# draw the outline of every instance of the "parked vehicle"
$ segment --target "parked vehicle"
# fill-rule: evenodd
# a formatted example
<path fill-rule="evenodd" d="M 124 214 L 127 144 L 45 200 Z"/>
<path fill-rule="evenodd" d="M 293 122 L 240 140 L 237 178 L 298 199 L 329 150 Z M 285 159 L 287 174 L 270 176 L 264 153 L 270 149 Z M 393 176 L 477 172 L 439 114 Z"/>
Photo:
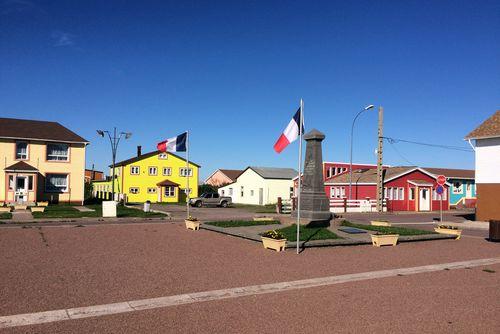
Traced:
<path fill-rule="evenodd" d="M 207 206 L 220 206 L 225 208 L 226 207 L 232 204 L 232 199 L 231 197 L 221 196 L 217 193 L 203 193 L 200 197 L 192 198 L 190 199 L 189 204 L 192 206 L 198 207 Z"/>

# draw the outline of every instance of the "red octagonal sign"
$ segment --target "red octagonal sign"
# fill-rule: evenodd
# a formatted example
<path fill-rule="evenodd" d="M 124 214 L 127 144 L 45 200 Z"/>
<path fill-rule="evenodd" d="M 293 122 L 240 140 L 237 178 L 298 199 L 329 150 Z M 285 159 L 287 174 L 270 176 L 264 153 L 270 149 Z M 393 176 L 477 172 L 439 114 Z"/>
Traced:
<path fill-rule="evenodd" d="M 438 176 L 437 177 L 437 184 L 441 185 L 441 186 L 445 184 L 446 182 L 446 177 L 444 175 L 440 175 Z"/>

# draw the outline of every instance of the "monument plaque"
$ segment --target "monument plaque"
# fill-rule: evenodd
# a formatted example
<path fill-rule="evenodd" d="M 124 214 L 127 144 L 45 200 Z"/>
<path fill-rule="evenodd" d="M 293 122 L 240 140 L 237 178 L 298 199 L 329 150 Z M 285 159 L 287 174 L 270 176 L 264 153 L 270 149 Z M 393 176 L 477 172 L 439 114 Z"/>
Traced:
<path fill-rule="evenodd" d="M 314 129 L 303 136 L 306 141 L 306 152 L 301 193 L 301 199 L 300 203 L 301 207 L 300 213 L 301 223 L 319 225 L 328 225 L 332 215 L 331 216 L 329 201 L 324 189 L 322 152 L 321 143 L 324 139 L 326 135 Z M 295 211 L 293 215 L 298 214 Z"/>

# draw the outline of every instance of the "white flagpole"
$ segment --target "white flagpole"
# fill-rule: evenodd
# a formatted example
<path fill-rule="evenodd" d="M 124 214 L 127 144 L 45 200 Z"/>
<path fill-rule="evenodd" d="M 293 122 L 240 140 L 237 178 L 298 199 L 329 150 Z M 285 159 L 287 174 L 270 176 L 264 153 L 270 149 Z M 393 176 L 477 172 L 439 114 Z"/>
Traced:
<path fill-rule="evenodd" d="M 187 170 L 186 172 L 187 182 L 186 199 L 187 213 L 187 217 L 189 220 L 190 212 L 190 206 L 189 201 L 190 197 L 189 178 L 190 178 L 189 165 L 189 131 L 186 131 L 186 165 Z"/>
<path fill-rule="evenodd" d="M 300 103 L 300 109 L 299 116 L 300 114 L 299 127 L 299 145 L 298 174 L 298 183 L 297 206 L 297 237 L 296 248 L 297 254 L 299 254 L 300 232 L 300 204 L 301 184 L 301 180 L 302 158 L 302 139 L 303 133 L 302 135 L 303 115 L 303 101 L 301 98 Z"/>

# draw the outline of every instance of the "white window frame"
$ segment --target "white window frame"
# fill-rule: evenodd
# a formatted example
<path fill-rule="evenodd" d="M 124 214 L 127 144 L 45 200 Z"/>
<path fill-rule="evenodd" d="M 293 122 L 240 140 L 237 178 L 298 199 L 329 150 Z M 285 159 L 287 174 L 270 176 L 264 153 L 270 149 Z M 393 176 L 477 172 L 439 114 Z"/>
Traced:
<path fill-rule="evenodd" d="M 50 162 L 68 162 L 70 159 L 70 145 L 66 144 L 58 143 L 49 143 L 47 144 L 46 145 L 46 160 Z M 66 155 L 49 154 L 49 147 L 51 146 L 57 146 L 66 147 Z M 66 158 L 64 159 L 59 159 L 61 158 Z"/>
<path fill-rule="evenodd" d="M 462 184 L 461 182 L 459 188 L 458 186 L 457 188 L 455 184 L 460 182 L 454 182 L 452 186 L 453 188 L 452 192 L 454 193 L 452 194 L 458 194 L 456 195 L 463 194 L 464 192 L 463 182 Z"/>
<path fill-rule="evenodd" d="M 69 174 L 61 174 L 51 173 L 47 173 L 45 177 L 45 192 L 48 193 L 67 193 L 69 190 Z M 48 182 L 51 176 L 64 176 L 66 180 L 66 183 L 64 187 L 56 186 L 53 188 L 48 187 L 49 182 Z"/>
<path fill-rule="evenodd" d="M 186 177 L 187 172 L 186 174 L 187 168 L 185 167 L 181 167 L 179 170 L 179 175 L 182 177 Z M 189 173 L 189 177 L 192 177 L 193 175 L 193 170 L 190 166 L 188 173 Z"/>
<path fill-rule="evenodd" d="M 158 168 L 155 166 L 149 166 L 148 169 L 148 175 L 151 176 L 157 176 L 158 172 Z M 153 174 L 152 172 L 153 170 Z"/>
<path fill-rule="evenodd" d="M 172 168 L 170 167 L 162 167 L 162 175 L 165 176 L 171 176 L 172 174 Z"/>
<path fill-rule="evenodd" d="M 164 196 L 167 197 L 175 197 L 175 187 L 173 186 L 165 186 L 164 191 Z"/>
<path fill-rule="evenodd" d="M 233 188 L 228 188 L 228 195 L 231 196 L 233 195 Z"/>
<path fill-rule="evenodd" d="M 130 174 L 133 175 L 139 175 L 140 173 L 140 166 L 130 166 Z"/>
<path fill-rule="evenodd" d="M 168 154 L 165 152 L 163 152 L 158 155 L 158 159 L 163 160 L 167 160 L 168 158 Z"/>
<path fill-rule="evenodd" d="M 331 186 L 330 189 L 330 198 L 335 198 L 335 189 L 336 187 Z"/>
<path fill-rule="evenodd" d="M 388 190 L 389 191 L 388 198 L 389 200 L 393 200 L 393 187 L 389 187 Z"/>
<path fill-rule="evenodd" d="M 340 187 L 340 197 L 342 198 L 346 198 L 346 194 L 345 187 Z"/>
<path fill-rule="evenodd" d="M 416 188 L 412 187 L 410 187 L 409 190 L 409 196 L 408 194 L 409 200 L 415 200 L 415 198 Z"/>
<path fill-rule="evenodd" d="M 26 141 L 16 141 L 15 144 L 15 160 L 29 160 L 29 143 Z M 26 148 L 25 157 L 18 157 L 18 144 L 26 144 Z"/>
<path fill-rule="evenodd" d="M 405 198 L 404 189 L 403 187 L 399 187 L 399 200 L 404 200 Z"/>

